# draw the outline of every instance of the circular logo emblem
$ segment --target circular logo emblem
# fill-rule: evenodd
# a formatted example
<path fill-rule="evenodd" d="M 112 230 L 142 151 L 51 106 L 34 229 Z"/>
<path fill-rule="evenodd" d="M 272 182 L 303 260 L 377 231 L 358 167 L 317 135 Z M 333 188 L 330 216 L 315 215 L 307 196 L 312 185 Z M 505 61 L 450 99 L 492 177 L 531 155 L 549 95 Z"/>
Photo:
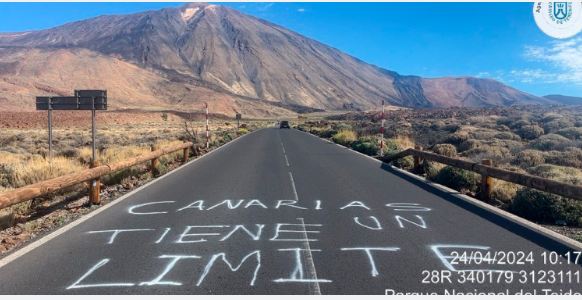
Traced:
<path fill-rule="evenodd" d="M 533 12 L 536 24 L 543 32 L 552 37 L 562 39 L 572 37 L 582 31 L 582 2 L 534 2 Z"/>

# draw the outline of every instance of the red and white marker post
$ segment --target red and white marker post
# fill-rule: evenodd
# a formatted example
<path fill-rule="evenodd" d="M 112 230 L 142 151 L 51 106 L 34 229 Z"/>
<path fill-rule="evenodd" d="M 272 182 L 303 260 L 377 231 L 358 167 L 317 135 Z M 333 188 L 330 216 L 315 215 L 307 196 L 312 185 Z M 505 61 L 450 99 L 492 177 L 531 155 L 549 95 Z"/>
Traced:
<path fill-rule="evenodd" d="M 209 147 L 209 112 L 208 105 L 209 104 L 205 103 L 205 108 L 206 126 L 206 149 L 210 148 Z"/>
<path fill-rule="evenodd" d="M 382 100 L 382 107 L 381 118 L 380 137 L 380 148 L 379 153 L 380 151 L 380 156 L 383 156 L 384 150 L 384 135 L 385 117 L 385 102 L 386 101 Z"/>

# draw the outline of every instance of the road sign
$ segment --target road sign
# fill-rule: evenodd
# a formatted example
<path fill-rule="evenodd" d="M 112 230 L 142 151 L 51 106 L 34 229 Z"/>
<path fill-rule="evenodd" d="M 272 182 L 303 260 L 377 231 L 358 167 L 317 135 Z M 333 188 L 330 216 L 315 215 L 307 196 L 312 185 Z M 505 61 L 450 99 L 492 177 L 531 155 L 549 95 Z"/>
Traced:
<path fill-rule="evenodd" d="M 94 165 L 96 161 L 96 150 L 95 146 L 96 134 L 96 110 L 107 110 L 107 90 L 74 90 L 74 96 L 57 96 L 53 97 L 49 96 L 44 96 L 36 97 L 36 110 L 48 110 L 49 160 L 52 158 L 52 110 L 90 110 L 92 113 L 92 165 Z"/>
<path fill-rule="evenodd" d="M 52 97 L 44 96 L 36 98 L 36 106 L 37 110 L 107 110 L 107 90 L 75 90 L 75 96 L 65 96 L 67 97 L 58 96 Z"/>
<path fill-rule="evenodd" d="M 107 98 L 102 96 L 96 97 L 82 97 L 69 96 L 65 97 L 36 97 L 36 110 L 48 110 L 50 109 L 55 110 L 107 110 Z"/>

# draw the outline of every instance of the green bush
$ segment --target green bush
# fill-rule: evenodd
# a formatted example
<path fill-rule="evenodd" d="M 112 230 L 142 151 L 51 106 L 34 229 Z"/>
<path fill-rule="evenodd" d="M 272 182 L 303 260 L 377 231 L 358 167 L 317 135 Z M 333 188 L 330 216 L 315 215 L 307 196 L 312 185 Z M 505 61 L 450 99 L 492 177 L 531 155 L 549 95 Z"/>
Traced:
<path fill-rule="evenodd" d="M 233 136 L 228 132 L 224 132 L 222 136 L 223 143 L 224 142 L 228 142 L 232 140 L 233 138 Z"/>
<path fill-rule="evenodd" d="M 351 148 L 357 151 L 367 155 L 377 155 L 379 152 L 378 139 L 373 137 L 374 136 L 365 136 L 363 137 L 359 137 L 357 141 L 356 141 L 351 144 Z"/>
<path fill-rule="evenodd" d="M 552 224 L 564 222 L 569 225 L 578 226 L 582 225 L 582 203 L 574 200 L 528 188 L 524 188 L 518 192 L 509 207 L 509 211 L 515 214 L 530 220 L 543 223 L 548 223 Z"/>
<path fill-rule="evenodd" d="M 437 177 L 441 168 L 440 168 L 438 163 L 433 162 L 426 160 L 424 160 L 421 164 L 422 171 L 425 175 L 427 179 L 434 181 L 436 181 L 436 177 Z"/>
<path fill-rule="evenodd" d="M 522 127 L 521 127 L 517 130 L 517 134 L 524 139 L 531 140 L 535 139 L 541 136 L 545 133 L 543 128 L 537 125 L 527 125 Z"/>
<path fill-rule="evenodd" d="M 433 146 L 432 151 L 436 153 L 437 154 L 449 157 L 456 157 L 457 155 L 457 150 L 455 146 L 450 144 L 438 144 Z"/>
<path fill-rule="evenodd" d="M 393 165 L 396 167 L 403 169 L 412 169 L 414 166 L 413 156 L 407 156 L 394 161 L 393 160 Z"/>
<path fill-rule="evenodd" d="M 439 171 L 434 180 L 436 182 L 454 189 L 463 192 L 468 191 L 473 192 L 477 192 L 478 183 L 481 177 L 470 171 L 465 170 L 452 167 L 446 166 Z"/>

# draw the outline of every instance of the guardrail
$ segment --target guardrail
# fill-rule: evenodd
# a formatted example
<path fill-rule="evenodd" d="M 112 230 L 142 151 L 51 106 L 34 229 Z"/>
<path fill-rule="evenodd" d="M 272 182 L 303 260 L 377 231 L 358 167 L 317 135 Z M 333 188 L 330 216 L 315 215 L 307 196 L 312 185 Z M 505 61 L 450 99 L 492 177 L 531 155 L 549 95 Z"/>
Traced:
<path fill-rule="evenodd" d="M 564 183 L 532 175 L 518 173 L 497 168 L 492 166 L 491 160 L 483 160 L 482 163 L 478 163 L 440 155 L 434 153 L 423 151 L 419 146 L 414 149 L 408 149 L 388 157 L 385 157 L 381 160 L 387 163 L 411 155 L 414 157 L 414 166 L 416 170 L 419 166 L 422 159 L 438 162 L 444 164 L 458 168 L 475 172 L 482 176 L 481 187 L 481 199 L 489 202 L 492 184 L 492 178 L 494 178 L 521 185 L 527 187 L 573 199 L 582 200 L 582 186 Z"/>
<path fill-rule="evenodd" d="M 143 163 L 151 162 L 151 170 L 154 175 L 159 174 L 159 157 L 181 150 L 183 150 L 183 163 L 187 162 L 189 155 L 189 150 L 193 145 L 190 141 L 179 145 L 158 149 L 152 146 L 152 152 L 147 154 L 142 155 L 126 161 L 113 163 L 105 165 L 100 165 L 92 164 L 91 168 L 79 172 L 58 177 L 26 186 L 12 190 L 0 193 L 0 209 L 4 208 L 58 191 L 62 189 L 86 182 L 89 182 L 89 196 L 91 204 L 100 204 L 100 177 Z"/>

